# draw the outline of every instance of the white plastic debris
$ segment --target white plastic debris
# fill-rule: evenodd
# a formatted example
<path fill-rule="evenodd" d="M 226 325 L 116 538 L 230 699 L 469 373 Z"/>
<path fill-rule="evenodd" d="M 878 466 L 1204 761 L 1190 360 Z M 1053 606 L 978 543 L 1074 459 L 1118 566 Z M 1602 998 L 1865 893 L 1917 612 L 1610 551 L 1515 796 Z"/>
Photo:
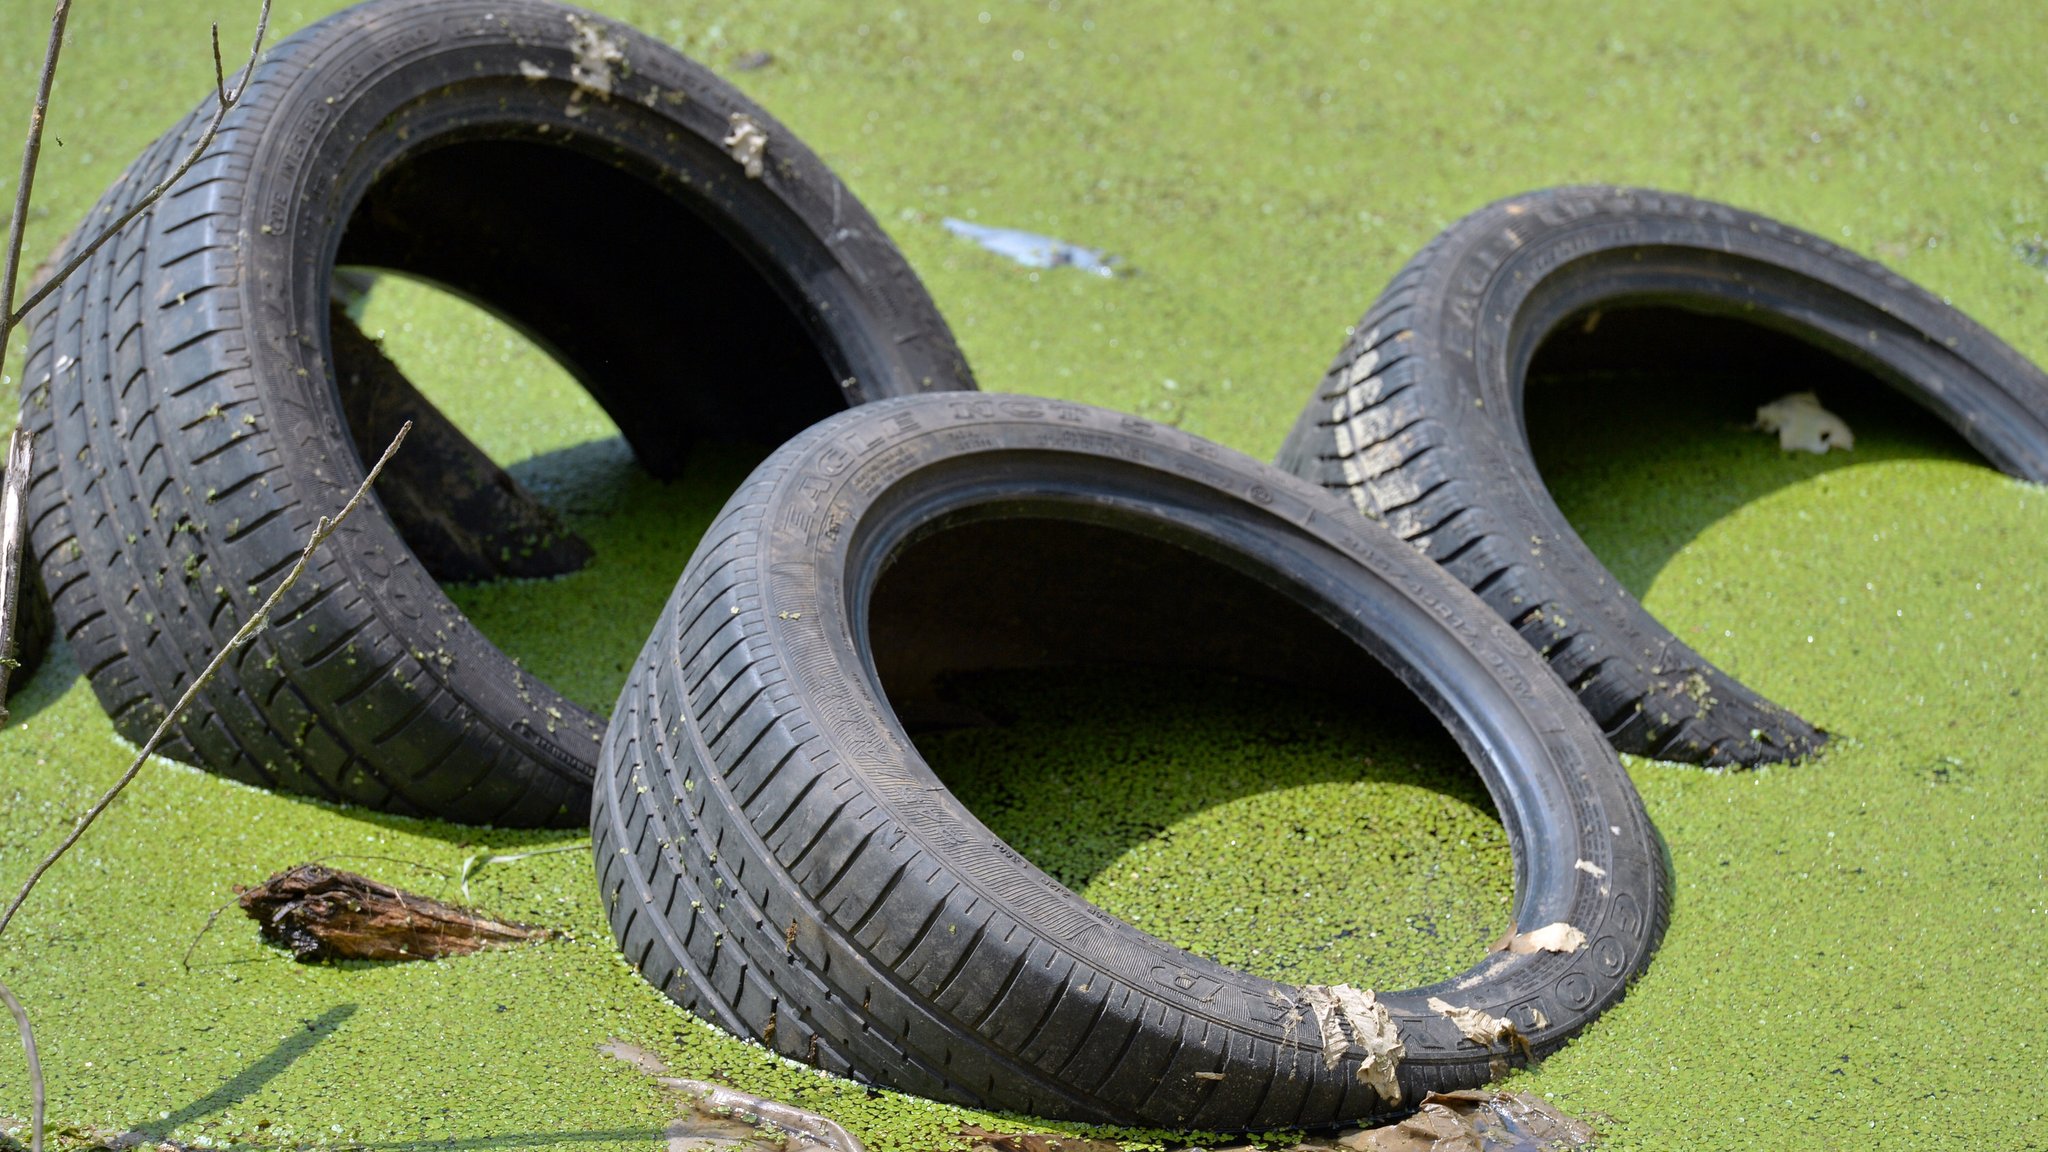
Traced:
<path fill-rule="evenodd" d="M 759 180 L 763 175 L 765 150 L 769 142 L 769 135 L 745 113 L 732 113 L 729 117 L 731 131 L 722 141 L 732 158 L 741 164 L 747 177 Z"/>
<path fill-rule="evenodd" d="M 1825 454 L 1833 449 L 1854 450 L 1854 435 L 1844 421 L 1821 406 L 1815 393 L 1809 391 L 1789 394 L 1759 407 L 1756 412 L 1756 429 L 1777 433 L 1782 450 Z"/>
<path fill-rule="evenodd" d="M 1030 268 L 1072 267 L 1103 277 L 1115 277 L 1118 259 L 1099 250 L 1087 248 L 1043 235 L 1012 229 L 990 227 L 948 217 L 942 220 L 943 227 L 954 234 L 972 240 L 987 250 Z"/>

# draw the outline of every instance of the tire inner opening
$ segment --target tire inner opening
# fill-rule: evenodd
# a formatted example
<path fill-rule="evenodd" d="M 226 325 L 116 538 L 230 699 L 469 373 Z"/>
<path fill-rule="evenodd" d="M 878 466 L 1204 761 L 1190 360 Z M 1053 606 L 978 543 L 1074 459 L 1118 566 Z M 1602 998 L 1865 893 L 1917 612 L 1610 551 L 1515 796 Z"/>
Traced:
<path fill-rule="evenodd" d="M 1549 334 L 1531 359 L 1523 394 L 1524 425 L 1532 453 L 1552 498 L 1597 557 L 1638 598 L 1680 549 L 1742 506 L 1837 468 L 1902 459 L 1985 461 L 1940 418 L 1867 369 L 1786 332 L 1735 318 L 1656 304 L 1580 311 Z M 1776 434 L 1754 429 L 1757 408 L 1791 393 L 1809 392 L 1850 427 L 1855 448 L 1820 454 L 1782 451 Z"/>
<path fill-rule="evenodd" d="M 442 581 L 442 591 L 496 647 L 572 701 L 601 716 L 609 713 L 630 665 L 703 531 L 763 452 L 753 445 L 702 444 L 676 479 L 660 481 L 641 468 L 609 417 L 555 361 L 516 330 L 462 298 L 408 277 L 380 272 L 372 280 L 345 269 L 340 277 L 352 319 L 382 361 L 403 374 L 476 451 L 439 452 L 424 423 L 416 426 L 377 484 L 378 498 L 422 563 Z M 492 563 L 549 560 L 566 536 L 588 548 L 584 563 L 546 579 L 460 578 L 437 566 L 431 548 L 450 542 L 484 546 Z M 502 491 L 471 476 L 477 459 L 522 495 L 509 512 L 547 516 L 557 535 L 506 532 L 509 510 L 503 504 L 478 515 L 465 508 Z M 466 517 L 468 532 L 442 533 L 447 520 Z M 411 485 L 392 483 L 415 464 Z"/>
<path fill-rule="evenodd" d="M 1159 938 L 1232 966 L 1280 980 L 1397 988 L 1451 977 L 1475 962 L 1510 919 L 1514 871 L 1507 836 L 1479 776 L 1426 707 L 1371 656 L 1294 600 L 1225 565 L 1150 536 L 1070 520 L 1025 518 L 963 522 L 911 543 L 884 573 L 868 604 L 869 640 L 887 697 L 936 774 L 994 833 L 1083 898 Z"/>
<path fill-rule="evenodd" d="M 776 260 L 743 251 L 681 187 L 623 155 L 594 156 L 546 138 L 435 141 L 411 151 L 370 186 L 353 211 L 337 252 L 329 341 L 352 438 L 365 463 L 376 458 L 405 419 L 415 419 L 414 434 L 378 483 L 379 498 L 408 547 L 491 642 L 578 705 L 608 714 L 628 665 L 703 529 L 749 469 L 777 443 L 845 405 L 826 328 L 801 312 L 800 296 L 763 267 L 804 268 L 828 258 L 817 252 L 784 253 Z M 766 212 L 743 188 L 733 212 Z"/>
<path fill-rule="evenodd" d="M 649 163 L 594 155 L 539 138 L 448 141 L 409 152 L 370 186 L 348 220 L 335 263 L 391 270 L 437 284 L 490 310 L 550 352 L 613 418 L 645 469 L 664 479 L 679 474 L 693 442 L 706 438 L 773 446 L 842 406 L 837 355 L 818 334 L 824 329 L 799 312 L 797 286 L 763 273 L 771 258 L 743 251 L 673 179 L 664 184 Z M 818 253 L 785 254 L 788 261 L 818 260 Z"/>

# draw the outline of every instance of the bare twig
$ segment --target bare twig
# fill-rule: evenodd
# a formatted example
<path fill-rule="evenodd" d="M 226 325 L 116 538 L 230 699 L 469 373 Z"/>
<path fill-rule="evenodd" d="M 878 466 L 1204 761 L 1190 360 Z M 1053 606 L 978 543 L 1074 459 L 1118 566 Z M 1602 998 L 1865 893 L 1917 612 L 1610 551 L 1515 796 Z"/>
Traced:
<path fill-rule="evenodd" d="M 464 860 L 460 870 L 461 892 L 465 901 L 470 899 L 469 880 L 488 866 L 495 863 L 510 863 L 534 857 L 585 850 L 590 846 L 587 840 L 575 844 L 506 854 L 495 854 L 483 853 L 473 854 Z"/>
<path fill-rule="evenodd" d="M 332 519 L 321 516 L 296 562 L 258 607 L 192 681 L 139 750 L 124 774 L 77 820 L 69 834 L 32 871 L 0 919 L 2 935 L 41 879 L 80 838 L 137 775 L 195 698 L 233 653 L 261 632 L 281 599 L 298 581 L 318 548 L 363 503 L 383 468 L 400 447 L 412 425 L 408 422 L 400 430 L 348 502 Z M 43 1133 L 43 1092 L 35 1046 L 26 1016 L 9 993 L 7 1000 L 16 1017 L 30 1064 L 34 1094 L 32 1152 L 41 1152 Z"/>
<path fill-rule="evenodd" d="M 33 183 L 39 159 L 44 126 L 71 0 L 57 0 L 52 19 L 51 31 L 23 154 L 4 260 L 4 269 L 0 269 L 0 365 L 4 365 L 6 352 L 15 323 L 14 294 Z"/>
<path fill-rule="evenodd" d="M 26 1012 L 11 990 L 4 983 L 0 983 L 0 1000 L 4 1000 L 16 1023 L 26 1057 L 27 1069 L 31 1086 L 32 1152 L 42 1152 L 46 1103 L 46 1091 L 38 1052 Z"/>
<path fill-rule="evenodd" d="M 249 59 L 233 89 L 227 87 L 220 63 L 217 24 L 214 29 L 217 99 L 214 113 L 200 138 L 175 169 L 111 224 L 107 225 L 17 307 L 12 306 L 11 279 L 7 289 L 7 307 L 0 310 L 0 335 L 12 329 L 99 249 L 171 189 L 205 156 L 228 113 L 239 103 L 260 56 L 271 10 L 271 0 L 263 0 Z M 46 69 L 43 96 L 33 130 L 31 149 L 39 147 L 42 109 L 47 100 L 49 73 Z M 18 262 L 19 227 L 23 212 L 18 207 L 14 253 L 7 265 L 10 276 Z M 52 47 L 48 68 L 54 69 L 55 51 Z M 33 151 L 25 160 L 25 168 L 33 163 Z M 60 0 L 60 10 L 68 8 L 69 0 Z M 26 179 L 19 195 L 26 197 Z"/>
<path fill-rule="evenodd" d="M 4 366 L 15 323 L 13 301 L 34 177 L 39 158 L 44 125 L 71 1 L 57 0 L 21 165 L 4 258 L 0 265 L 0 369 Z M 46 1094 L 39 1058 L 28 1016 L 10 989 L 0 982 L 0 996 L 14 1017 L 25 1053 L 31 1083 L 32 1152 L 43 1152 Z M 0 603 L 0 655 L 5 655 L 6 642 L 11 639 L 15 617 L 12 589 Z M 7 575 L 14 579 L 18 554 L 10 554 Z M 4 722 L 4 711 L 0 711 L 0 722 Z"/>
<path fill-rule="evenodd" d="M 112 238 L 171 189 L 198 163 L 214 140 L 225 118 L 240 100 L 257 63 L 267 31 L 272 0 L 263 0 L 248 62 L 232 91 L 227 87 L 219 47 L 218 24 L 212 26 L 212 47 L 216 76 L 216 107 L 205 131 L 180 164 L 127 211 L 70 256 L 69 261 L 31 288 L 28 298 L 16 307 L 15 293 L 32 190 L 40 154 L 45 123 L 71 0 L 56 0 L 51 31 L 23 155 L 3 261 L 0 261 L 0 368 L 4 368 L 13 333 L 26 316 Z M 0 655 L 4 655 L 17 621 L 11 602 L 0 614 Z M 5 675 L 0 671 L 0 700 L 4 700 Z M 5 724 L 5 709 L 0 709 L 0 726 Z M 11 551 L 10 558 L 19 559 L 19 551 Z"/>

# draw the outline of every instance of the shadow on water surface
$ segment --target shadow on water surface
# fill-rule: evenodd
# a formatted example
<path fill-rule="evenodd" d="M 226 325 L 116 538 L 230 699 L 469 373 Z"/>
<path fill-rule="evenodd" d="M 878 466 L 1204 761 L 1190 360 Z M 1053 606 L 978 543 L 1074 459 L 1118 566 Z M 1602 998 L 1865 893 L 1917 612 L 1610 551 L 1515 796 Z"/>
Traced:
<path fill-rule="evenodd" d="M 1789 336 L 1734 319 L 1698 316 L 1659 307 L 1610 311 L 1587 331 L 1585 315 L 1567 322 L 1539 351 L 1530 369 L 1524 402 L 1525 425 L 1532 452 L 1553 499 L 1585 543 L 1630 592 L 1640 598 L 1677 553 L 1722 519 L 1776 492 L 1834 471 L 1899 460 L 1985 461 L 1935 414 L 1855 365 Z M 1802 390 L 1815 392 L 1823 406 L 1844 418 L 1855 435 L 1855 449 L 1819 455 L 1780 450 L 1776 436 L 1752 429 L 1757 406 Z"/>
<path fill-rule="evenodd" d="M 57 702 L 80 679 L 81 674 L 68 643 L 60 638 L 53 637 L 39 665 L 28 678 L 14 680 L 6 704 L 12 727 L 32 719 Z"/>
<path fill-rule="evenodd" d="M 270 1051 L 247 1066 L 205 1096 L 163 1117 L 140 1126 L 138 1131 L 160 1140 L 179 1128 L 222 1113 L 255 1095 L 316 1046 L 329 1038 L 358 1011 L 357 1004 L 345 1003 L 330 1008 L 316 1018 L 302 1021 L 303 1027 L 283 1039 Z"/>
<path fill-rule="evenodd" d="M 624 441 L 614 436 L 544 453 L 506 465 L 508 473 L 556 511 L 595 549 L 595 558 L 583 570 L 560 577 L 445 586 L 450 597 L 492 642 L 574 701 L 608 715 L 629 668 L 705 529 L 766 451 L 757 445 L 705 444 L 694 450 L 675 480 L 658 480 L 639 467 Z"/>

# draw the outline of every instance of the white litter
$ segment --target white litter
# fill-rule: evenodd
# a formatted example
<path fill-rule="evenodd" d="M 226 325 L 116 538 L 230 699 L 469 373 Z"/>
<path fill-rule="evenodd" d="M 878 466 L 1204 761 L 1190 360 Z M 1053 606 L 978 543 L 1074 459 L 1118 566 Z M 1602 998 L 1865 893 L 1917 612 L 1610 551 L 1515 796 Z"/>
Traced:
<path fill-rule="evenodd" d="M 1759 407 L 1756 412 L 1756 429 L 1778 433 L 1781 450 L 1825 454 L 1833 449 L 1854 450 L 1854 435 L 1844 421 L 1821 406 L 1816 395 L 1810 391 L 1789 394 Z"/>

